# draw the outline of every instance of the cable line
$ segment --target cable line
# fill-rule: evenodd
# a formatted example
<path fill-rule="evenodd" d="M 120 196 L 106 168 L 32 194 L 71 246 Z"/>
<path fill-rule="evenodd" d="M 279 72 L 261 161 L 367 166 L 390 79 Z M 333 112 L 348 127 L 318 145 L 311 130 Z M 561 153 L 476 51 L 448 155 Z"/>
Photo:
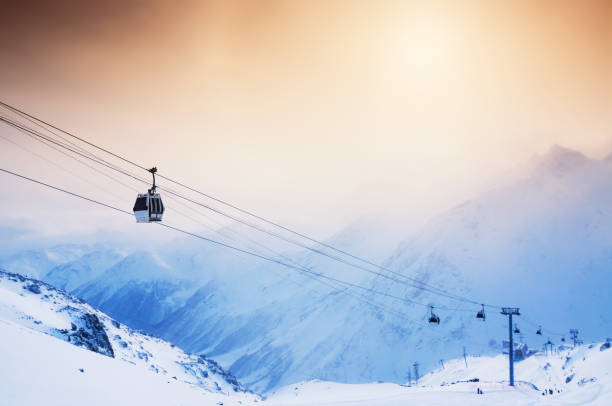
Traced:
<path fill-rule="evenodd" d="M 291 239 L 282 235 L 266 229 L 240 218 L 227 213 L 201 202 L 194 200 L 165 187 L 160 186 L 158 189 L 163 190 L 170 194 L 194 204 L 202 207 L 261 232 L 286 242 L 292 244 L 360 270 L 373 274 L 394 282 L 403 284 L 454 300 L 468 302 L 474 304 L 478 302 L 445 292 L 437 288 L 432 287 L 400 273 L 394 272 L 392 273 L 410 281 L 417 281 L 418 285 L 405 283 L 407 282 L 370 269 L 354 263 Z M 62 143 L 52 139 L 30 128 L 24 126 L 9 119 L 0 116 L 0 120 L 8 124 L 21 131 L 40 138 L 66 149 L 82 157 L 116 171 L 148 185 L 149 182 L 120 168 L 116 167 L 104 160 L 96 156 L 92 157 L 84 154 Z M 443 306 L 437 306 L 438 309 L 447 310 L 454 310 L 471 311 L 466 309 L 454 309 Z"/>
<path fill-rule="evenodd" d="M 321 241 L 313 238 L 255 214 L 255 213 L 240 208 L 223 200 L 207 194 L 178 181 L 160 174 L 157 176 L 213 200 L 224 205 L 288 232 L 332 250 L 389 273 L 411 281 L 420 286 L 413 286 L 450 299 L 478 305 L 483 305 L 490 308 L 499 308 L 497 305 L 486 304 L 455 294 L 449 292 L 442 289 L 426 283 L 360 257 Z M 6 103 L 0 100 L 1 105 L 22 116 L 25 116 L 30 121 L 34 120 L 54 129 L 136 167 L 143 170 L 148 170 L 147 168 L 109 150 L 101 147 L 78 136 Z M 338 257 L 327 255 L 320 250 L 315 249 L 280 236 L 259 227 L 254 227 L 259 231 L 270 235 L 314 252 L 336 260 L 341 260 Z M 233 220 L 241 222 L 250 227 L 254 226 L 212 208 L 209 205 L 199 204 L 208 209 L 212 210 Z M 366 271 L 367 269 L 345 261 L 341 261 L 346 264 Z M 397 282 L 397 279 L 389 278 L 385 275 L 377 272 L 378 275 Z M 116 167 L 115 168 L 119 171 L 130 177 L 135 177 Z M 112 165 L 98 157 L 95 157 L 103 162 L 109 167 Z M 186 198 L 184 197 L 177 194 L 180 198 Z M 73 150 L 74 153 L 82 154 Z M 370 269 L 366 272 L 372 272 Z"/>
<path fill-rule="evenodd" d="M 407 285 L 454 300 L 481 305 L 481 302 L 475 301 L 463 296 L 457 295 L 385 267 L 298 232 L 220 199 L 202 192 L 183 183 L 162 175 L 157 174 L 159 177 L 254 218 L 324 247 L 364 263 L 413 282 L 419 285 Z M 145 184 L 149 182 L 107 161 L 47 128 L 45 129 L 65 142 L 63 143 L 5 117 L 0 117 L 3 122 L 30 136 L 37 137 L 42 143 L 123 185 L 129 187 L 118 180 L 96 169 L 74 157 L 59 150 L 44 142 L 52 143 L 71 152 Z M 157 224 L 182 233 L 240 252 L 308 274 L 316 278 L 323 278 L 331 283 L 335 283 L 410 303 L 428 307 L 429 305 L 368 288 L 321 274 L 299 265 L 294 265 L 247 250 L 243 249 L 165 224 Z M 226 213 L 205 204 L 186 197 L 171 189 L 163 187 L 166 192 L 173 195 L 274 237 L 353 267 L 366 271 L 396 282 L 406 284 L 403 281 L 358 265 L 288 238 Z M 149 171 L 147 168 L 38 118 L 12 106 L 0 101 L 0 105 L 18 114 L 39 127 L 44 128 L 41 123 L 138 168 Z M 131 213 L 113 206 L 95 200 L 4 169 L 0 169 L 3 172 L 103 206 L 130 215 Z M 451 309 L 446 307 L 436 306 L 437 309 L 456 311 L 472 311 L 465 309 Z M 490 304 L 482 304 L 483 307 L 496 308 L 500 307 Z M 550 334 L 562 336 L 563 334 L 551 331 Z M 379 308 L 382 306 L 368 302 L 371 305 Z M 535 323 L 525 320 L 529 324 L 536 325 Z M 350 294 L 345 290 L 341 290 L 346 294 Z M 333 287 L 325 282 L 327 286 Z M 279 254 L 284 259 L 288 259 Z"/>
<path fill-rule="evenodd" d="M 17 147 L 37 157 L 43 161 L 58 168 L 81 181 L 86 184 L 92 186 L 92 181 L 76 173 L 49 159 L 44 156 L 32 151 L 26 147 L 19 144 L 7 137 L 0 135 L 1 139 L 12 144 Z M 124 199 L 117 194 L 112 191 L 110 191 L 104 187 L 97 185 L 96 187 L 108 194 L 113 196 L 120 200 Z M 59 150 L 58 152 L 64 153 L 63 151 Z M 97 171 L 97 168 L 91 168 Z"/>
<path fill-rule="evenodd" d="M 521 320 L 527 324 L 530 325 L 535 328 L 542 327 L 542 325 L 529 320 L 529 319 L 523 316 L 522 318 L 521 316 Z M 567 334 L 557 332 L 553 330 L 548 329 L 544 329 L 547 335 L 559 336 L 560 337 L 564 336 Z"/>
<path fill-rule="evenodd" d="M 294 265 L 247 250 L 194 233 L 177 227 L 162 223 L 154 223 L 160 226 L 203 240 L 216 245 L 220 246 L 245 254 L 295 270 L 313 275 L 318 278 L 322 278 L 329 281 L 335 282 L 367 292 L 387 297 L 408 303 L 427 307 L 431 307 L 427 304 L 424 304 L 413 300 L 393 295 L 362 286 L 357 284 L 341 280 L 300 266 Z M 116 207 L 85 196 L 49 184 L 17 173 L 0 167 L 0 171 L 43 186 L 56 190 L 101 206 L 132 216 L 132 213 Z"/>
<path fill-rule="evenodd" d="M 96 145 L 86 140 L 56 126 L 50 123 L 32 115 L 22 110 L 8 104 L 0 100 L 0 105 L 1 105 L 15 112 L 23 115 L 29 118 L 37 121 L 45 125 L 72 137 L 84 143 L 104 152 L 132 165 L 144 170 L 148 171 L 148 168 L 135 163 L 110 151 Z"/>
<path fill-rule="evenodd" d="M 123 174 L 131 178 L 146 184 L 149 184 L 149 182 L 117 167 L 100 158 L 89 156 L 86 154 L 78 151 L 39 132 L 15 122 L 5 117 L 0 116 L 0 121 L 1 121 L 9 125 L 22 132 L 26 132 L 33 136 L 43 139 L 49 142 L 74 153 L 82 157 Z"/>
<path fill-rule="evenodd" d="M 120 180 L 81 160 L 65 152 L 53 145 L 51 145 L 46 141 L 40 138 L 34 136 L 28 132 L 20 128 L 15 127 L 16 129 L 30 137 L 34 140 L 41 143 L 46 146 L 69 158 L 78 162 L 79 163 L 117 183 L 133 191 L 138 192 L 138 189 L 125 183 Z M 7 141 L 12 143 L 22 149 L 52 164 L 57 166 L 57 164 L 52 162 L 48 159 L 8 139 L 3 137 Z M 69 172 L 69 170 L 65 168 L 59 167 L 62 169 Z M 4 121 L 1 116 L 0 121 Z"/>
<path fill-rule="evenodd" d="M 330 288 L 337 293 L 341 293 L 355 298 L 381 311 L 383 311 L 400 318 L 414 322 L 414 319 L 410 318 L 406 315 L 396 310 L 381 304 L 373 302 L 362 293 L 355 293 L 349 290 L 349 287 L 343 285 L 336 282 L 331 282 L 320 279 L 311 274 L 303 274 L 308 278 Z M 246 236 L 241 235 L 232 228 L 226 229 L 253 244 L 288 262 L 301 266 L 298 262 Z M 229 236 L 221 229 L 215 229 L 201 222 L 191 218 L 193 220 L 207 228 L 211 231 L 237 242 L 235 238 Z M 202 215 L 202 213 L 194 209 L 171 196 L 167 196 L 174 202 L 181 205 L 198 215 Z M 302 286 L 297 282 L 289 279 L 289 282 Z M 308 269 L 312 271 L 312 268 L 306 267 Z M 421 325 L 426 326 L 422 322 Z M 189 217 L 187 216 L 183 214 L 184 217 Z"/>
<path fill-rule="evenodd" d="M 30 136 L 35 140 L 42 143 L 46 146 L 55 150 L 60 153 L 105 176 L 137 192 L 138 190 L 121 182 L 115 178 L 80 160 L 53 146 L 48 144 L 43 140 L 34 137 L 30 134 L 20 128 L 19 130 Z M 49 163 L 73 175 L 69 170 L 34 152 L 1 135 L 0 137 L 6 141 L 11 143 L 27 152 L 32 154 Z M 192 220 L 214 232 L 221 234 L 220 230 L 217 230 L 202 223 L 175 209 L 174 211 L 186 218 Z M 270 251 L 277 256 L 282 258 L 287 261 L 295 262 L 279 253 L 278 253 L 255 241 L 249 239 L 250 242 Z M 202 214 L 171 196 L 168 197 L 177 203 L 197 214 Z M 306 275 L 311 279 L 316 280 L 320 283 L 337 290 L 338 288 L 331 284 L 317 279 L 311 275 Z M 370 302 L 367 302 L 371 305 L 381 307 Z M 84 180 L 83 178 L 79 177 L 79 179 Z M 343 292 L 345 293 L 351 295 L 347 292 Z"/>
<path fill-rule="evenodd" d="M 43 130 L 47 131 L 52 134 L 61 139 L 65 142 L 78 149 L 82 152 L 91 155 L 93 154 L 84 148 L 83 148 L 76 143 L 71 141 L 57 132 L 55 132 L 50 129 L 34 119 L 28 116 L 26 113 L 12 110 L 9 107 L 3 106 L 0 101 L 0 107 L 4 107 L 7 111 L 16 113 L 19 116 L 23 118 Z"/>
<path fill-rule="evenodd" d="M 116 211 L 121 212 L 127 214 L 131 216 L 132 213 L 124 210 L 102 202 L 83 196 L 55 186 L 49 184 L 8 170 L 1 168 L 0 167 L 0 171 L 29 181 L 61 192 L 66 193 L 72 196 L 106 207 Z"/>

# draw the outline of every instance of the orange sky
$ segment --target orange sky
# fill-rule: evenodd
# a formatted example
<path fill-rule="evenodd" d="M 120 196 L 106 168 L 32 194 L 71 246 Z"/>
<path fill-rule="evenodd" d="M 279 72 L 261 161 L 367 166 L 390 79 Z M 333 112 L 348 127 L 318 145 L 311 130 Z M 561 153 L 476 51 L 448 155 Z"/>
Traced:
<path fill-rule="evenodd" d="M 324 234 L 365 212 L 389 211 L 407 216 L 430 215 L 469 196 L 499 174 L 556 143 L 581 150 L 597 158 L 612 152 L 612 1 L 240 1 L 37 2 L 3 2 L 0 16 L 1 98 L 101 144 L 222 197 L 289 224 Z M 2 143 L 2 161 L 16 169 L 36 171 L 38 163 L 25 164 Z M 315 215 L 323 215 L 324 221 L 312 222 Z M 0 133 L 18 137 L 3 127 Z"/>

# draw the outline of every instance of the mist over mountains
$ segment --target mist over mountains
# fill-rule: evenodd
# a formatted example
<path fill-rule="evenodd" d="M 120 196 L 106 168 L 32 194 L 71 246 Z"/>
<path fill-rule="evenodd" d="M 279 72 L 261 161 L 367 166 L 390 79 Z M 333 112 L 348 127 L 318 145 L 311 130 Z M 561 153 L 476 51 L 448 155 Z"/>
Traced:
<path fill-rule="evenodd" d="M 489 309 L 485 324 L 474 317 L 479 306 L 453 300 L 343 265 L 308 251 L 282 252 L 283 256 L 309 269 L 420 304 L 348 289 L 348 294 L 305 275 L 197 242 L 179 241 L 155 251 L 131 251 L 112 242 L 91 245 L 67 244 L 15 253 L 0 260 L 3 269 L 39 278 L 84 299 L 117 320 L 159 336 L 193 353 L 210 355 L 250 387 L 265 392 L 287 384 L 312 378 L 357 383 L 379 380 L 402 382 L 416 360 L 426 372 L 442 359 L 459 356 L 464 345 L 471 354 L 497 353 L 507 333 L 506 319 Z M 395 245 L 371 241 L 370 222 L 360 222 L 338 233 L 327 242 L 422 282 L 489 304 L 521 307 L 522 316 L 518 318 L 527 344 L 539 348 L 549 336 L 556 341 L 570 328 L 578 328 L 585 340 L 601 339 L 612 334 L 609 287 L 612 280 L 612 241 L 608 231 L 612 226 L 612 159 L 592 160 L 578 152 L 555 146 L 546 154 L 536 157 L 494 187 L 437 216 L 418 231 L 408 230 Z M 438 326 L 427 325 L 428 305 L 436 306 L 442 323 Z M 544 336 L 535 336 L 535 326 L 542 324 Z"/>

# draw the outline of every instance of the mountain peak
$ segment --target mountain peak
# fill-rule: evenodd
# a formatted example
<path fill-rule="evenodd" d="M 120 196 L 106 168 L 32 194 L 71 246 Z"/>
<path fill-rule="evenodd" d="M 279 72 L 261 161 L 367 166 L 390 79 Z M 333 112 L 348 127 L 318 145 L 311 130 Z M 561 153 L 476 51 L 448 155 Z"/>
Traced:
<path fill-rule="evenodd" d="M 591 162 L 591 160 L 583 154 L 581 152 L 555 144 L 544 154 L 537 157 L 536 163 L 536 167 L 539 170 L 544 170 L 557 176 L 562 176 Z"/>
<path fill-rule="evenodd" d="M 566 160 L 570 159 L 577 160 L 585 160 L 585 161 L 589 160 L 585 155 L 578 151 L 556 144 L 554 144 L 549 148 L 547 152 L 543 157 L 551 159 L 555 159 Z"/>

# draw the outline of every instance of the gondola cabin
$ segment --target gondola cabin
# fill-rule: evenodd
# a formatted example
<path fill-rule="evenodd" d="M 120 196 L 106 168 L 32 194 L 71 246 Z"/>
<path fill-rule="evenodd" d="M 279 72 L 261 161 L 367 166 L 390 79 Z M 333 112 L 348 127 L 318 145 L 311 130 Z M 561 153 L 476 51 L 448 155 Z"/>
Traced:
<path fill-rule="evenodd" d="M 133 210 L 137 223 L 161 222 L 164 211 L 164 206 L 162 202 L 160 194 L 156 193 L 155 174 L 157 172 L 157 168 L 155 167 L 148 170 L 153 175 L 153 183 L 147 194 L 138 194 Z"/>
<path fill-rule="evenodd" d="M 160 196 L 157 192 L 151 194 L 147 193 L 145 194 L 138 194 L 133 210 L 137 223 L 145 223 L 162 221 L 162 217 L 164 212 L 164 206 Z"/>

